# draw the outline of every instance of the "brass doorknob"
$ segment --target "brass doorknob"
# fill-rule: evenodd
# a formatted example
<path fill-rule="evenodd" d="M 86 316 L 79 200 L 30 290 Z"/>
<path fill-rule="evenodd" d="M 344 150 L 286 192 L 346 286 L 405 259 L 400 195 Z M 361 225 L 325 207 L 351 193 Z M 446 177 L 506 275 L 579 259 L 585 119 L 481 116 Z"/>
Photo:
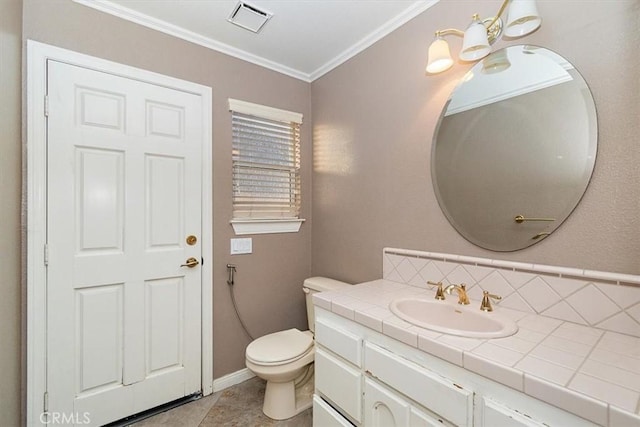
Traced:
<path fill-rule="evenodd" d="M 198 265 L 199 265 L 199 261 L 196 258 L 192 257 L 191 257 L 186 260 L 185 264 L 182 264 L 181 267 L 185 267 L 192 268 Z"/>

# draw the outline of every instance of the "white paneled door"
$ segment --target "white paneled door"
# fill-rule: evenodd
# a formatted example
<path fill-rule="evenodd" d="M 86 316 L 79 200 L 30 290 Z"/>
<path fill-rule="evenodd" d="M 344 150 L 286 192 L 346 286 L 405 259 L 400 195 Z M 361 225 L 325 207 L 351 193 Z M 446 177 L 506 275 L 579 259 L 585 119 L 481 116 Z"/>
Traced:
<path fill-rule="evenodd" d="M 76 424 L 102 425 L 201 390 L 201 241 L 201 164 L 203 132 L 201 96 L 60 62 L 48 60 L 47 221 L 48 264 L 47 269 L 47 385 L 49 413 L 75 414 Z"/>

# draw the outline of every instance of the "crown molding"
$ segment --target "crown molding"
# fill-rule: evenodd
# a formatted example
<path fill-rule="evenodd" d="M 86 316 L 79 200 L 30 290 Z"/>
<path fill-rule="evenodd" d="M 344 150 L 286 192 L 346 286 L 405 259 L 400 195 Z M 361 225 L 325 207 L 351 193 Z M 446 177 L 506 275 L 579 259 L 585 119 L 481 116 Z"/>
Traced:
<path fill-rule="evenodd" d="M 146 27 L 225 54 L 272 70 L 307 82 L 311 82 L 309 74 L 286 66 L 215 40 L 159 19 L 147 15 L 111 2 L 107 0 L 73 0 L 74 2 L 117 17 L 142 25 Z"/>
<path fill-rule="evenodd" d="M 311 82 L 327 73 L 364 50 L 393 31 L 439 2 L 441 0 L 423 0 L 417 1 L 402 13 L 362 39 L 311 73 L 306 73 L 237 48 L 191 31 L 181 27 L 139 12 L 112 2 L 108 0 L 72 0 L 77 3 L 94 9 L 178 38 L 278 72 L 306 82 Z"/>
<path fill-rule="evenodd" d="M 402 13 L 386 23 L 331 60 L 326 63 L 310 74 L 310 82 L 317 79 L 358 54 L 398 28 L 439 2 L 441 0 L 424 0 L 422 1 L 417 1 L 409 8 Z"/>

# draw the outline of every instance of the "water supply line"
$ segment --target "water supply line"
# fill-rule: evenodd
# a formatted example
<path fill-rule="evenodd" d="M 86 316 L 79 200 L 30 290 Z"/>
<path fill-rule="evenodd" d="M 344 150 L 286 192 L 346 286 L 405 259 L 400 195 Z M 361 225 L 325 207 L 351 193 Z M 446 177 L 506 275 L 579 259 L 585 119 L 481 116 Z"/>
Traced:
<path fill-rule="evenodd" d="M 236 272 L 236 264 L 227 264 L 226 267 L 227 267 L 228 275 L 227 283 L 229 286 L 230 294 L 233 306 L 238 319 L 243 329 L 246 334 L 251 340 L 255 339 L 249 332 L 243 320 L 240 315 L 235 298 L 234 287 L 234 276 Z"/>

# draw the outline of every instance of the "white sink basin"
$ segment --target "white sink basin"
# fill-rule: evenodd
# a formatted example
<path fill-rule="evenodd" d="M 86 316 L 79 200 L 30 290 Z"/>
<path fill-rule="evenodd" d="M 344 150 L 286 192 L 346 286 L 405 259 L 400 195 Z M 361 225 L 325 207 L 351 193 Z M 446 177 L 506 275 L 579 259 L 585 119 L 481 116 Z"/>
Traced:
<path fill-rule="evenodd" d="M 479 309 L 479 303 L 473 302 L 469 305 L 458 305 L 454 298 L 444 301 L 432 299 L 408 298 L 399 298 L 390 303 L 389 308 L 395 315 L 408 322 L 420 327 L 447 334 L 475 338 L 496 338 L 505 337 L 515 334 L 518 330 L 517 324 L 512 320 L 495 312 L 484 312 Z"/>

